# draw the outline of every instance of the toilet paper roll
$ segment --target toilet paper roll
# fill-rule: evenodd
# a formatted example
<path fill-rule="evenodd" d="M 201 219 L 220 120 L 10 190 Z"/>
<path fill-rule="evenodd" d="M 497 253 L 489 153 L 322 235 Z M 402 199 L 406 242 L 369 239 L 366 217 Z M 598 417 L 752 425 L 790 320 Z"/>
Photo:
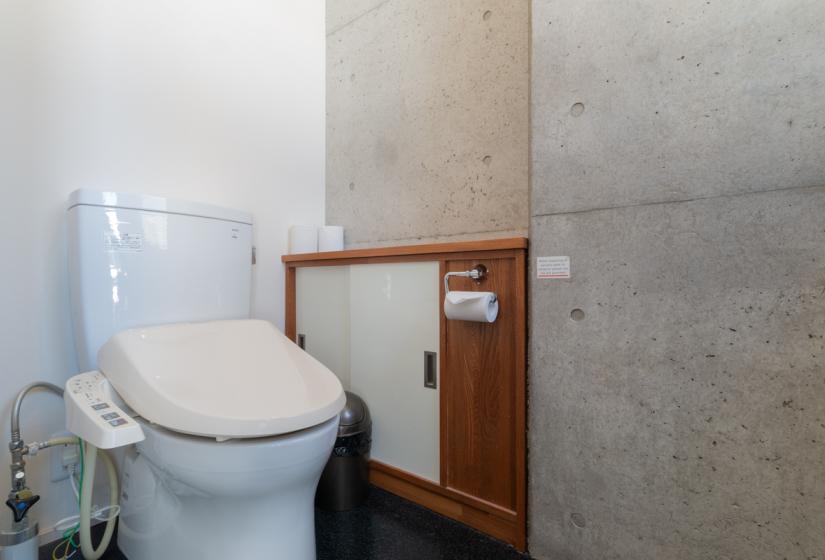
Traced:
<path fill-rule="evenodd" d="M 341 226 L 325 226 L 318 229 L 318 252 L 341 251 L 344 249 L 344 228 Z"/>
<path fill-rule="evenodd" d="M 489 292 L 451 291 L 446 294 L 444 305 L 445 314 L 448 319 L 491 323 L 496 320 L 499 308 L 499 304 L 495 293 Z"/>
<path fill-rule="evenodd" d="M 318 230 L 316 226 L 292 225 L 289 230 L 289 254 L 304 253 L 313 253 L 318 251 Z"/>

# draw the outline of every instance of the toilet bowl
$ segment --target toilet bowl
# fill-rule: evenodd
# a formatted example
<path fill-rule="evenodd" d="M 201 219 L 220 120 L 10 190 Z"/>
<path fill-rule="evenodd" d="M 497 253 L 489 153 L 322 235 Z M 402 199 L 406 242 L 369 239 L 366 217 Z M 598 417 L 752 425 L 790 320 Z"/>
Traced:
<path fill-rule="evenodd" d="M 336 417 L 318 426 L 276 437 L 217 442 L 213 439 L 176 433 L 138 419 L 147 438 L 128 451 L 124 460 L 118 545 L 129 560 L 186 559 L 240 559 L 273 558 L 311 560 L 315 558 L 315 541 L 313 499 L 317 484 L 336 437 L 338 421 Z"/>
<path fill-rule="evenodd" d="M 235 320 L 166 325 L 122 331 L 105 343 L 98 356 L 100 371 L 131 411 L 146 438 L 127 449 L 123 464 L 118 546 L 130 560 L 193 560 L 244 559 L 311 560 L 315 558 L 314 517 L 314 493 L 337 436 L 338 418 L 345 396 L 337 377 L 264 320 Z"/>

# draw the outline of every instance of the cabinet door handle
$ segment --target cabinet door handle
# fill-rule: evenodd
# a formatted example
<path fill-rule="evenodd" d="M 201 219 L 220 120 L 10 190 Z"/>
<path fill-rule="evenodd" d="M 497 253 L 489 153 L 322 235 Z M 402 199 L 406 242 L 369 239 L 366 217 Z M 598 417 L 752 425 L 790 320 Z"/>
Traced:
<path fill-rule="evenodd" d="M 437 389 L 437 356 L 436 352 L 424 351 L 424 386 L 428 388 Z"/>

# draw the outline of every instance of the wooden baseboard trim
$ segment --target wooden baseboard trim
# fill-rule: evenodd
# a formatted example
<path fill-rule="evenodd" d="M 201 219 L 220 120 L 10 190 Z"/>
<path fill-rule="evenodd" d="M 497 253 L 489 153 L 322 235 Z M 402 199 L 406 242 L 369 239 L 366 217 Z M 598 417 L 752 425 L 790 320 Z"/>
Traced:
<path fill-rule="evenodd" d="M 451 489 L 443 487 L 429 480 L 419 477 L 372 459 L 369 464 L 369 480 L 375 486 L 409 500 L 431 510 L 465 524 L 510 544 L 520 551 L 526 551 L 526 527 L 524 521 L 519 519 L 517 513 Z"/>

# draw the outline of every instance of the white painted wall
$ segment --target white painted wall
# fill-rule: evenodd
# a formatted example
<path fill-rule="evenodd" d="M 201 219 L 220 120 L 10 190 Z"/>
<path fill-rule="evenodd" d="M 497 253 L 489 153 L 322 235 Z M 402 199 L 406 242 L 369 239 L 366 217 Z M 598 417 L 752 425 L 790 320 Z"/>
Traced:
<path fill-rule="evenodd" d="M 254 272 L 253 315 L 283 324 L 283 276 L 279 256 L 285 251 L 287 226 L 292 223 L 322 223 L 324 202 L 324 80 L 325 50 L 323 1 L 253 0 L 226 2 L 195 0 L 151 0 L 130 3 L 95 0 L 38 3 L 21 0 L 0 0 L 0 253 L 2 260 L 0 283 L 0 387 L 0 494 L 8 493 L 6 444 L 10 403 L 20 386 L 37 379 L 61 383 L 77 371 L 69 315 L 65 238 L 65 204 L 68 193 L 77 188 L 126 191 L 202 201 L 251 211 L 254 215 L 258 264 Z M 76 512 L 67 482 L 50 484 L 46 455 L 31 460 L 31 483 L 43 500 L 33 510 L 44 531 L 59 518 Z M 62 427 L 63 406 L 56 397 L 35 394 L 23 409 L 23 428 L 26 439 L 43 438 Z"/>

